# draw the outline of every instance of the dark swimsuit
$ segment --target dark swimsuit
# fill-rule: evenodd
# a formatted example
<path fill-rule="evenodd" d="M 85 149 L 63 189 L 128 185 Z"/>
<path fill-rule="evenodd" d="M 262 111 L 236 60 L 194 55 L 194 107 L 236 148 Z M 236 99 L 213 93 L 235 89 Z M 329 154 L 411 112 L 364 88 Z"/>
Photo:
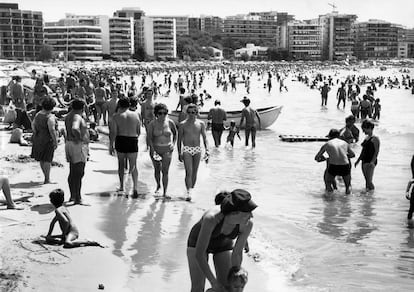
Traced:
<path fill-rule="evenodd" d="M 115 148 L 117 152 L 124 153 L 134 153 L 138 152 L 138 137 L 120 136 L 116 136 L 115 143 Z"/>
<path fill-rule="evenodd" d="M 372 139 L 372 135 L 369 139 L 365 140 L 361 143 L 362 149 L 360 158 L 363 164 L 364 163 L 369 163 L 371 162 L 373 157 L 374 157 L 375 151 L 375 146 L 373 142 L 371 141 Z M 377 162 L 377 158 L 374 163 L 376 166 Z"/>
<path fill-rule="evenodd" d="M 224 217 L 216 226 L 213 231 L 211 235 L 209 244 L 207 249 L 207 253 L 215 254 L 226 251 L 233 250 L 234 246 L 233 241 L 240 233 L 238 224 L 229 234 L 222 234 L 221 231 L 223 225 Z M 187 247 L 191 247 L 195 248 L 197 242 L 201 227 L 202 219 L 194 225 L 190 232 L 187 244 Z"/>
<path fill-rule="evenodd" d="M 350 174 L 351 166 L 350 164 L 342 165 L 328 164 L 328 173 L 332 175 L 333 176 L 346 176 Z"/>

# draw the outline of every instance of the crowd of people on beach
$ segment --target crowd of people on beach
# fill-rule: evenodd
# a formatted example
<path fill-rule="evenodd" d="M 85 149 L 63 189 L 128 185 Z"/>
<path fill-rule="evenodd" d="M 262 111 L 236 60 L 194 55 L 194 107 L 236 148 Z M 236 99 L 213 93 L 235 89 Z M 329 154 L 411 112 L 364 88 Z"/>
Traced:
<path fill-rule="evenodd" d="M 10 122 L 11 128 L 32 133 L 32 157 L 39 162 L 46 184 L 51 183 L 51 164 L 61 136 L 65 142 L 65 152 L 69 167 L 68 183 L 70 192 L 69 201 L 79 205 L 85 204 L 82 198 L 82 184 L 89 155 L 89 142 L 99 140 L 98 128 L 102 131 L 108 127 L 109 153 L 117 156 L 119 184 L 117 192 L 125 194 L 125 171 L 132 179 L 132 198 L 146 196 L 138 190 L 138 140 L 144 128 L 146 136 L 145 143 L 154 169 L 155 189 L 155 198 L 167 201 L 171 199 L 168 192 L 169 170 L 173 153 L 176 146 L 179 161 L 184 163 L 186 192 L 182 199 L 186 201 L 193 201 L 193 190 L 196 184 L 198 169 L 202 160 L 208 163 L 210 154 L 207 132 L 210 128 L 215 147 L 221 147 L 223 131 L 227 130 L 226 147 L 232 148 L 241 128 L 245 129 L 245 146 L 256 147 L 256 132 L 261 129 L 261 119 L 248 97 L 251 89 L 251 80 L 254 76 L 263 82 L 263 90 L 271 93 L 274 77 L 280 92 L 289 91 L 284 81 L 289 76 L 305 84 L 311 89 L 320 91 L 322 108 L 326 108 L 330 90 L 337 85 L 337 108 L 345 109 L 346 103 L 351 102 L 350 113 L 343 128 L 329 130 L 328 141 L 323 144 L 314 159 L 319 162 L 326 161 L 326 169 L 323 175 L 326 191 L 330 196 L 337 188 L 336 176 L 341 176 L 344 182 L 346 195 L 351 194 L 351 159 L 356 157 L 351 144 L 359 142 L 359 130 L 354 123 L 361 120 L 361 128 L 366 136 L 361 144 L 362 150 L 355 163 L 355 167 L 360 163 L 366 186 L 366 191 L 371 192 L 375 189 L 373 178 L 380 150 L 380 138 L 374 134 L 375 126 L 381 116 L 380 99 L 374 97 L 377 87 L 398 88 L 402 86 L 414 94 L 414 81 L 407 75 L 402 75 L 401 79 L 380 77 L 373 79 L 363 76 L 351 75 L 342 80 L 334 76 L 315 73 L 315 69 L 285 66 L 279 67 L 249 65 L 235 67 L 195 65 L 191 68 L 178 66 L 174 68 L 131 69 L 111 68 L 91 70 L 77 69 L 61 75 L 53 85 L 46 74 L 31 73 L 36 82 L 33 91 L 28 92 L 21 83 L 21 77 L 15 76 L 8 86 L 9 98 L 15 109 L 16 117 Z M 247 272 L 241 267 L 243 251 L 249 251 L 247 240 L 253 227 L 252 212 L 257 206 L 253 201 L 249 192 L 242 189 L 236 189 L 231 192 L 221 192 L 215 196 L 216 207 L 208 210 L 190 231 L 187 246 L 187 255 L 193 292 L 204 291 L 206 278 L 210 283 L 213 291 L 242 291 L 247 281 Z M 227 115 L 218 98 L 214 102 L 214 106 L 208 112 L 208 124 L 197 117 L 205 102 L 213 97 L 202 86 L 207 78 L 215 78 L 217 86 L 226 92 L 229 84 L 232 91 L 244 90 L 245 97 L 240 101 L 244 104 L 239 125 L 230 120 L 230 126 L 226 127 Z M 59 222 L 62 232 L 59 238 L 66 247 L 77 247 L 78 230 L 64 205 L 64 193 L 58 188 L 50 194 L 50 200 L 56 209 L 46 240 L 56 240 L 52 234 L 55 223 Z M 159 96 L 170 97 L 173 90 L 178 97 L 177 109 L 179 113 L 178 124 L 168 117 L 169 110 L 166 104 L 156 101 Z M 2 176 L 0 183 L 10 209 L 17 208 L 11 197 L 8 179 Z M 407 197 L 410 201 L 409 221 L 412 226 L 412 214 L 414 209 L 413 180 L 407 185 Z M 211 270 L 205 254 L 213 254 L 215 273 Z M 361 99 L 361 86 L 368 84 Z M 64 126 L 59 130 L 59 121 L 63 121 Z M 155 82 L 161 78 L 165 81 L 161 84 Z"/>

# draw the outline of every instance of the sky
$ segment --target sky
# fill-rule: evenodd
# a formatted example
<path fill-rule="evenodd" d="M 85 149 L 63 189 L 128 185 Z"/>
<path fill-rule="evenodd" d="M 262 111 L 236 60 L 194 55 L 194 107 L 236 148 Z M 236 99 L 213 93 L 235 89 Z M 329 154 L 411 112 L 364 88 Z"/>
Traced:
<path fill-rule="evenodd" d="M 366 21 L 370 19 L 379 19 L 403 25 L 414 29 L 414 0 L 291 0 L 109 0 L 13 0 L 0 0 L 3 3 L 18 3 L 21 10 L 29 10 L 42 11 L 44 21 L 56 21 L 64 17 L 66 12 L 82 15 L 105 15 L 112 16 L 114 11 L 127 7 L 139 7 L 148 15 L 186 15 L 190 16 L 211 15 L 222 17 L 239 14 L 245 14 L 249 12 L 270 11 L 286 12 L 294 15 L 296 20 L 302 20 L 316 18 L 320 15 L 332 12 L 332 8 L 328 3 L 335 3 L 338 13 L 356 14 L 359 21 Z"/>

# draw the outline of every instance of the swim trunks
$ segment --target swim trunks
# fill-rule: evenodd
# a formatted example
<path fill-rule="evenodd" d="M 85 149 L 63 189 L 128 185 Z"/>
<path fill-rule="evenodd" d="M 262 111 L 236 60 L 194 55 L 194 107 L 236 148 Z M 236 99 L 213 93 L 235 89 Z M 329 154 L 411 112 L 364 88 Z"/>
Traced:
<path fill-rule="evenodd" d="M 342 165 L 329 164 L 328 167 L 328 173 L 333 176 L 345 176 L 350 175 L 351 166 L 350 164 Z"/>
<path fill-rule="evenodd" d="M 220 123 L 212 123 L 212 128 L 211 126 L 212 131 L 223 131 L 224 129 L 224 125 Z"/>
<path fill-rule="evenodd" d="M 134 153 L 138 152 L 138 137 L 120 136 L 116 136 L 115 143 L 115 148 L 117 152 L 124 153 Z"/>
<path fill-rule="evenodd" d="M 183 146 L 182 153 L 185 154 L 183 153 L 188 153 L 192 156 L 194 156 L 200 153 L 201 155 L 202 150 L 200 146 Z"/>
<path fill-rule="evenodd" d="M 87 143 L 83 143 L 79 142 L 77 143 L 73 141 L 66 141 L 65 146 L 65 151 L 67 162 L 75 164 L 81 162 L 85 163 L 88 159 L 89 153 L 89 148 Z"/>

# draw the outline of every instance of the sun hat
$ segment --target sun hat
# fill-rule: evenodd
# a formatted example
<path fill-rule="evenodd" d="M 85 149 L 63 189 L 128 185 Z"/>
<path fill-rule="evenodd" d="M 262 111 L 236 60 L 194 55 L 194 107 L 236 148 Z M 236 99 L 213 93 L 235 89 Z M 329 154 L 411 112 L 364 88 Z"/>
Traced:
<path fill-rule="evenodd" d="M 222 213 L 227 214 L 233 212 L 250 212 L 257 208 L 257 204 L 253 202 L 251 198 L 251 194 L 247 191 L 243 189 L 236 189 L 231 192 L 226 194 L 222 200 L 220 206 Z"/>

